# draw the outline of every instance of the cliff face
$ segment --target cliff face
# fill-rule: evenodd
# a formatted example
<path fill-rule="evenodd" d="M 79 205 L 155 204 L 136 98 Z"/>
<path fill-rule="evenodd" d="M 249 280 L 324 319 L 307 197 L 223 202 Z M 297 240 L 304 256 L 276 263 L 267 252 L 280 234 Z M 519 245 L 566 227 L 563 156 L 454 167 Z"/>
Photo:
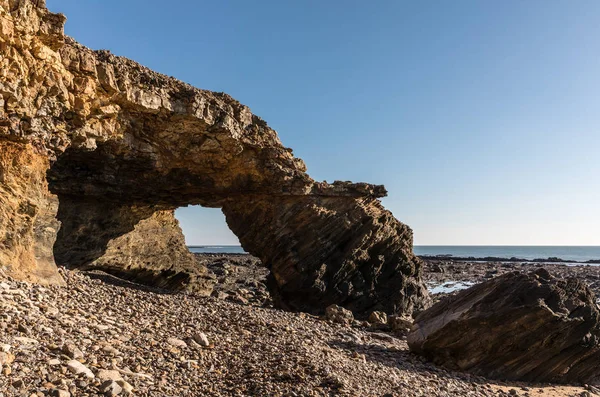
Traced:
<path fill-rule="evenodd" d="M 421 264 L 412 254 L 412 232 L 381 207 L 377 198 L 386 195 L 384 187 L 365 184 L 315 182 L 306 173 L 305 164 L 282 145 L 276 133 L 246 107 L 226 94 L 200 90 L 105 51 L 91 51 L 63 35 L 64 16 L 50 13 L 41 0 L 0 0 L 0 173 L 0 214 L 0 264 L 17 277 L 56 282 L 59 278 L 53 261 L 73 267 L 100 268 L 126 277 L 173 288 L 210 291 L 186 246 L 172 210 L 190 204 L 222 208 L 233 231 L 239 236 L 245 249 L 259 257 L 272 271 L 272 288 L 281 306 L 320 313 L 328 303 L 340 303 L 359 311 L 374 309 L 405 312 L 424 305 L 428 296 L 420 278 Z M 57 220 L 63 223 L 59 233 Z"/>
<path fill-rule="evenodd" d="M 48 158 L 35 153 L 31 145 L 0 140 L 0 264 L 7 269 L 9 273 L 20 279 L 45 283 L 60 283 L 61 279 L 56 272 L 52 252 L 58 226 L 55 216 L 58 202 L 48 191 L 45 173 L 48 167 Z"/>

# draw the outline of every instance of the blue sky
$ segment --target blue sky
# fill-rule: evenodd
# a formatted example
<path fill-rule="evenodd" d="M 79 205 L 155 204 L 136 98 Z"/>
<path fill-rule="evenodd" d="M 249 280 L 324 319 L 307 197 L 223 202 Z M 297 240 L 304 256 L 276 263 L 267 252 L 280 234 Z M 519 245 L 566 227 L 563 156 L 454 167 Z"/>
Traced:
<path fill-rule="evenodd" d="M 351 180 L 385 184 L 390 193 L 383 203 L 402 221 L 414 228 L 416 244 L 549 245 L 600 245 L 600 156 L 600 2 L 594 0 L 464 1 L 368 1 L 338 0 L 179 1 L 47 0 L 49 9 L 67 14 L 66 33 L 93 49 L 107 49 L 202 88 L 229 93 L 266 120 L 278 132 L 284 144 L 306 161 L 310 175 L 319 180 Z M 219 211 L 191 208 L 177 210 L 189 244 L 235 244 L 237 240 L 228 230 Z"/>

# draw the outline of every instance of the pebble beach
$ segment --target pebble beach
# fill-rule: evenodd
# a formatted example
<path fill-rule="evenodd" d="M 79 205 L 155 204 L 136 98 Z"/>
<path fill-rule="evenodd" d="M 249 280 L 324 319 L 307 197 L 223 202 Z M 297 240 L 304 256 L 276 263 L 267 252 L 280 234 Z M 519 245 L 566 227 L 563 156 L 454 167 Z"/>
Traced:
<path fill-rule="evenodd" d="M 122 280 L 101 272 L 83 272 L 60 269 L 67 286 L 42 286 L 15 281 L 5 276 L 0 284 L 0 365 L 0 396 L 110 396 L 121 395 L 144 396 L 495 396 L 511 395 L 530 396 L 593 396 L 597 390 L 583 385 L 565 386 L 504 383 L 436 367 L 409 352 L 404 333 L 366 322 L 352 321 L 342 325 L 325 318 L 273 309 L 264 285 L 265 270 L 257 261 L 246 256 L 200 256 L 198 260 L 209 261 L 218 283 L 212 297 L 202 297 L 150 288 Z M 473 273 L 484 277 L 489 270 L 486 263 L 478 272 L 467 265 L 427 263 L 426 279 L 429 283 L 463 274 L 465 279 L 474 280 Z M 447 269 L 442 272 L 433 270 L 437 266 Z M 597 276 L 590 271 L 590 280 Z"/>

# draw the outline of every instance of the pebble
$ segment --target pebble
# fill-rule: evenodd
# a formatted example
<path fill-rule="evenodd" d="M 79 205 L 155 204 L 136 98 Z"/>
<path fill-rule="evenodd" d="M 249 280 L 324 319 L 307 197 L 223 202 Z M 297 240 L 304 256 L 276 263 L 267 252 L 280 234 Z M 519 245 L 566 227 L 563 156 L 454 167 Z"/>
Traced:
<path fill-rule="evenodd" d="M 121 386 L 115 381 L 111 380 L 106 380 L 108 381 L 103 382 L 100 387 L 100 391 L 106 396 L 116 396 L 120 394 L 123 390 Z"/>
<path fill-rule="evenodd" d="M 368 321 L 375 326 L 384 326 L 388 324 L 388 317 L 386 313 L 379 311 L 375 311 L 370 314 Z"/>
<path fill-rule="evenodd" d="M 80 362 L 76 360 L 72 360 L 68 362 L 67 367 L 71 372 L 77 375 L 83 375 L 88 378 L 91 379 L 95 378 L 95 376 L 92 371 L 83 364 Z"/>
<path fill-rule="evenodd" d="M 101 381 L 111 380 L 116 381 L 123 380 L 123 379 L 119 371 L 113 370 L 109 370 L 101 369 L 96 373 L 96 377 Z"/>
<path fill-rule="evenodd" d="M 193 340 L 201 346 L 205 347 L 209 347 L 210 345 L 210 343 L 207 336 L 202 332 L 197 332 L 199 333 L 195 333 L 193 337 Z"/>
<path fill-rule="evenodd" d="M 337 305 L 331 305 L 326 308 L 326 312 L 325 317 L 326 319 L 335 323 L 347 325 L 352 324 L 354 320 L 354 317 L 352 312 L 344 308 Z"/>
<path fill-rule="evenodd" d="M 70 342 L 65 342 L 62 348 L 62 352 L 68 356 L 69 357 L 76 360 L 81 359 L 85 356 L 84 355 L 83 353 L 74 343 Z"/>
<path fill-rule="evenodd" d="M 51 393 L 49 394 L 53 397 L 71 397 L 71 393 L 68 391 L 60 389 L 52 389 Z"/>
<path fill-rule="evenodd" d="M 117 380 L 117 384 L 122 388 L 123 394 L 127 394 L 126 395 L 133 393 L 134 389 L 134 387 L 130 384 L 124 380 Z"/>
<path fill-rule="evenodd" d="M 167 343 L 173 346 L 183 348 L 187 347 L 187 343 L 184 341 L 180 339 L 174 338 L 168 338 L 167 341 Z"/>

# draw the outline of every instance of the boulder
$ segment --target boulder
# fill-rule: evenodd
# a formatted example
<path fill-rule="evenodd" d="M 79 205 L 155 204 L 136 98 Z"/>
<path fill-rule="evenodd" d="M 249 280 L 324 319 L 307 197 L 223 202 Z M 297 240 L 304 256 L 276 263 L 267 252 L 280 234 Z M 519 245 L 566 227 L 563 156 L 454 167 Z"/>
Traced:
<path fill-rule="evenodd" d="M 447 368 L 501 380 L 516 380 L 533 382 L 586 383 L 597 381 L 600 376 L 600 311 L 594 295 L 584 283 L 576 279 L 559 279 L 552 277 L 544 268 L 528 274 L 513 272 L 474 286 L 444 299 L 417 316 L 407 339 L 411 351 Z"/>
<path fill-rule="evenodd" d="M 271 270 L 269 287 L 278 307 L 322 314 L 330 304 L 339 304 L 366 317 L 370 312 L 409 313 L 428 304 L 428 294 L 421 278 L 422 264 L 412 253 L 412 230 L 383 208 L 379 199 L 387 194 L 383 186 L 364 183 L 314 181 L 306 172 L 306 165 L 281 143 L 277 133 L 247 107 L 226 94 L 198 89 L 106 51 L 92 51 L 64 35 L 65 16 L 48 11 L 43 1 L 24 0 L 16 1 L 0 0 L 0 44 L 2 48 L 0 86 L 0 267 L 19 279 L 42 282 L 61 282 L 55 265 L 84 269 L 99 269 L 134 281 L 175 290 L 183 289 L 209 295 L 212 282 L 187 248 L 173 210 L 181 206 L 198 205 L 222 209 L 231 228 L 247 252 L 254 254 Z"/>

